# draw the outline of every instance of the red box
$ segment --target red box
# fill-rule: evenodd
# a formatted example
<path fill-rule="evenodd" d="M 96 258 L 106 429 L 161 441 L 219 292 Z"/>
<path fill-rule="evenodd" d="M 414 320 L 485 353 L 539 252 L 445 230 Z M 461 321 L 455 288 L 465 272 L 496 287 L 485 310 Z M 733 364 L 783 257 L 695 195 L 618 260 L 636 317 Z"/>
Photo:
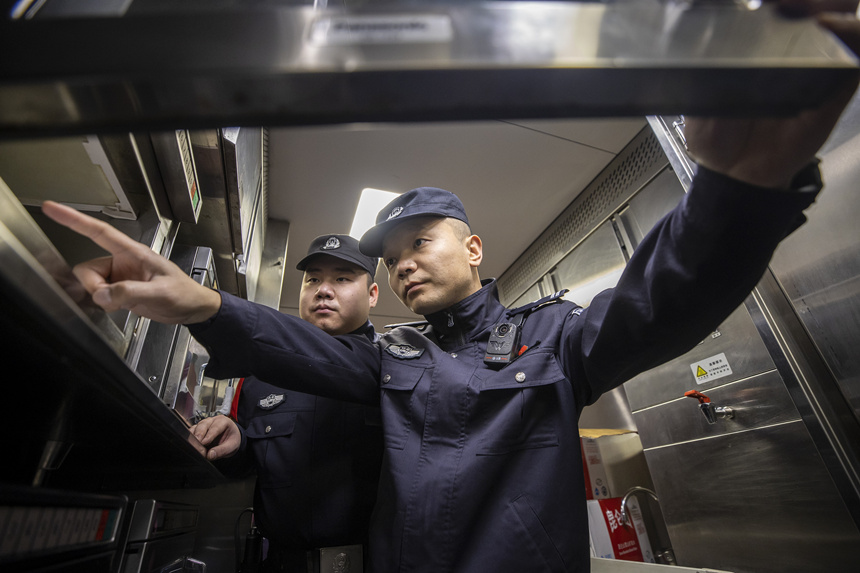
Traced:
<path fill-rule="evenodd" d="M 587 501 L 592 554 L 600 558 L 612 558 L 622 560 L 654 563 L 653 553 L 637 500 L 631 496 L 627 502 L 626 511 L 630 520 L 630 525 L 623 525 L 621 514 L 621 498 L 600 499 Z"/>

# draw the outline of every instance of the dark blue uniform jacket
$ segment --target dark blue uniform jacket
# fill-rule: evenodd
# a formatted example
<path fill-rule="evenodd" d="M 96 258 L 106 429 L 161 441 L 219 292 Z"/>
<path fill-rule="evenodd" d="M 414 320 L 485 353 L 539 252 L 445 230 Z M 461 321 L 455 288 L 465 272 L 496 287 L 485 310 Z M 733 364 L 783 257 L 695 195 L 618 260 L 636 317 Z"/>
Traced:
<path fill-rule="evenodd" d="M 760 278 L 778 242 L 803 221 L 802 210 L 812 202 L 819 187 L 808 171 L 800 191 L 788 193 L 750 187 L 701 168 L 689 193 L 638 246 L 616 288 L 601 292 L 585 310 L 570 302 L 549 303 L 531 314 L 524 324 L 521 344 L 530 347 L 521 357 L 499 370 L 484 365 L 483 357 L 491 328 L 508 316 L 497 299 L 494 281 L 448 310 L 426 317 L 431 325 L 427 332 L 404 326 L 383 335 L 377 345 L 359 337 L 330 337 L 305 323 L 227 295 L 217 316 L 192 328 L 195 335 L 213 351 L 208 372 L 228 377 L 252 371 L 262 378 L 289 381 L 293 389 L 381 405 L 386 446 L 377 505 L 371 527 L 372 572 L 544 572 L 589 571 L 588 533 L 577 421 L 582 408 L 622 382 L 685 351 L 699 342 L 741 303 Z"/>
<path fill-rule="evenodd" d="M 375 502 L 383 450 L 383 442 L 380 411 L 378 407 L 316 396 L 284 389 L 249 376 L 243 382 L 239 396 L 237 415 L 243 441 L 237 455 L 218 464 L 225 474 L 236 475 L 255 469 L 257 474 L 254 505 L 256 522 L 265 536 L 282 549 L 301 550 L 322 547 L 366 543 L 371 513 Z M 374 327 L 368 322 L 352 334 L 376 340 Z M 289 376 L 285 371 L 279 380 Z"/>

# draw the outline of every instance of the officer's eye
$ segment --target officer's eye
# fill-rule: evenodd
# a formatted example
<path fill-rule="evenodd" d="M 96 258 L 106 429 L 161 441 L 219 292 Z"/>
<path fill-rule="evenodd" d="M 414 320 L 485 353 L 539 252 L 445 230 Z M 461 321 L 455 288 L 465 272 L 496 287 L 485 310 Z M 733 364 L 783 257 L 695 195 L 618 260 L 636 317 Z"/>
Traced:
<path fill-rule="evenodd" d="M 426 239 L 420 238 L 419 238 L 414 241 L 414 248 L 417 248 L 421 246 L 422 244 L 426 242 Z"/>
<path fill-rule="evenodd" d="M 384 259 L 384 265 L 389 269 L 395 264 L 396 260 L 393 257 L 389 257 Z"/>

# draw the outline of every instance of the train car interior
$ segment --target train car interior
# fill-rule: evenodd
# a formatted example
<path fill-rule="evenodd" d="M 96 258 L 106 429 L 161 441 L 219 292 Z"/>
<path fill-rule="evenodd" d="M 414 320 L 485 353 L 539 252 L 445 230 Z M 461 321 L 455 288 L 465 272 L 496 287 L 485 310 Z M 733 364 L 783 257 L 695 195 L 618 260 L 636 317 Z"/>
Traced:
<path fill-rule="evenodd" d="M 204 418 L 229 414 L 238 379 L 214 379 L 205 374 L 210 355 L 183 325 L 163 325 L 125 310 L 107 313 L 92 301 L 70 269 L 105 252 L 42 214 L 42 201 L 60 201 L 102 220 L 173 261 L 199 283 L 298 317 L 301 271 L 295 269 L 313 238 L 328 233 L 359 235 L 373 223 L 356 219 L 360 198 L 432 185 L 457 193 L 485 247 L 480 278 L 496 278 L 502 304 L 515 308 L 566 289 L 565 298 L 586 308 L 597 293 L 614 285 L 647 232 L 684 197 L 698 168 L 686 150 L 685 119 L 691 115 L 785 115 L 819 104 L 838 82 L 858 71 L 857 57 L 812 19 L 788 19 L 762 2 L 678 0 L 568 2 L 415 0 L 86 0 L 0 0 L 0 319 L 4 332 L 5 459 L 0 474 L 0 570 L 142 573 L 259 571 L 251 541 L 255 476 L 226 478 L 188 429 Z M 692 350 L 625 383 L 585 408 L 580 419 L 594 572 L 724 571 L 735 573 L 854 572 L 860 559 L 860 269 L 860 97 L 854 97 L 819 155 L 825 185 L 803 225 L 780 244 L 765 274 L 743 304 Z M 377 328 L 420 320 L 392 294 L 382 265 L 378 268 L 379 302 L 369 317 Z M 636 558 L 601 548 L 617 525 L 634 532 Z"/>

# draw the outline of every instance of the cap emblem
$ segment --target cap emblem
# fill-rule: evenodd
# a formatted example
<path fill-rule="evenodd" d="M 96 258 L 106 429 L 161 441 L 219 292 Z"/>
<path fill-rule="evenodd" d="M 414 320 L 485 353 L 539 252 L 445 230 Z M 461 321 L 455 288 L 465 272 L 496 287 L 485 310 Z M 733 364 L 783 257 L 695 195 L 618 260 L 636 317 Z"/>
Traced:
<path fill-rule="evenodd" d="M 393 209 L 387 218 L 387 220 L 390 220 L 397 217 L 398 216 L 403 212 L 403 208 L 402 206 L 398 206 Z"/>
<path fill-rule="evenodd" d="M 323 250 L 329 250 L 336 249 L 340 248 L 341 244 L 337 237 L 331 236 L 321 248 Z"/>

